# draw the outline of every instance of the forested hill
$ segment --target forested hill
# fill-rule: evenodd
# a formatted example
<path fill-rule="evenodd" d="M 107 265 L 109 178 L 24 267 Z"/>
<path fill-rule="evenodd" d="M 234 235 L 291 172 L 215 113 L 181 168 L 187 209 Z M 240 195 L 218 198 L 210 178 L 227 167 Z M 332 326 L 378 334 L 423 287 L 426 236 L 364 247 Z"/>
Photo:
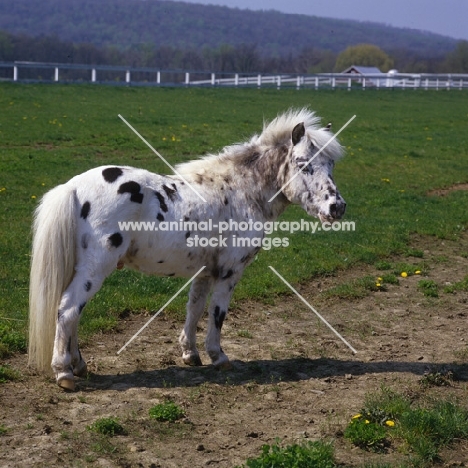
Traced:
<path fill-rule="evenodd" d="M 149 43 L 158 46 L 164 45 L 182 48 L 218 47 L 223 44 L 237 45 L 242 44 L 255 44 L 260 53 L 272 55 L 296 54 L 305 47 L 313 47 L 338 52 L 350 45 L 361 43 L 372 43 L 386 50 L 405 49 L 421 56 L 430 57 L 444 54 L 455 47 L 456 41 L 450 38 L 430 33 L 391 27 L 382 24 L 332 19 L 270 11 L 254 11 L 209 5 L 208 6 L 175 1 L 145 0 L 1 0 L 0 5 L 0 30 L 16 34 L 25 34 L 29 36 L 56 35 L 61 39 L 78 43 L 90 43 L 98 46 L 111 45 L 124 49 L 136 44 Z"/>

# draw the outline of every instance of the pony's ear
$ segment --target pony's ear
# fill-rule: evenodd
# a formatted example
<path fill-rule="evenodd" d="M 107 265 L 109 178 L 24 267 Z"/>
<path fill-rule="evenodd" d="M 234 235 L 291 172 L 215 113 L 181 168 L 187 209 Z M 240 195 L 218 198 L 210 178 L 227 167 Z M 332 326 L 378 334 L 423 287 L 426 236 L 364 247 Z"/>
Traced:
<path fill-rule="evenodd" d="M 305 134 L 305 129 L 303 121 L 302 123 L 297 124 L 294 128 L 292 132 L 292 142 L 294 146 L 299 143 L 299 141 L 303 138 Z"/>
<path fill-rule="evenodd" d="M 332 124 L 330 121 L 323 130 L 328 131 L 330 131 L 332 126 Z"/>

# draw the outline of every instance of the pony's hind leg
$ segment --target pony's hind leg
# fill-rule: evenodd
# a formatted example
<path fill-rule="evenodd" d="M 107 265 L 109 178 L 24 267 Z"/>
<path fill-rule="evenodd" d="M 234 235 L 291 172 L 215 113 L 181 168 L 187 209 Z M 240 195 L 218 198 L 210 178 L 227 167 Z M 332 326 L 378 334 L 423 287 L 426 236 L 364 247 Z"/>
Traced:
<path fill-rule="evenodd" d="M 87 372 L 86 363 L 82 357 L 78 345 L 78 325 L 85 305 L 100 288 L 105 278 L 115 266 L 117 260 L 113 259 L 106 265 L 100 265 L 99 271 L 91 273 L 78 267 L 75 276 L 62 297 L 58 313 L 52 363 L 52 368 L 59 386 L 72 391 L 75 387 L 74 376 L 84 376 Z"/>
<path fill-rule="evenodd" d="M 191 286 L 189 294 L 189 300 L 187 304 L 187 313 L 185 325 L 180 335 L 179 340 L 183 353 L 182 358 L 185 364 L 195 366 L 201 366 L 202 364 L 196 345 L 196 333 L 197 325 L 203 313 L 208 295 L 210 291 L 212 283 L 212 278 L 195 278 Z"/>
<path fill-rule="evenodd" d="M 78 325 L 83 309 L 88 301 L 94 293 L 91 289 L 87 290 L 84 286 L 82 275 L 77 274 L 63 295 L 59 308 L 56 329 L 52 362 L 52 369 L 56 377 L 58 385 L 69 390 L 73 390 L 75 386 L 74 381 L 74 375 L 82 376 L 86 374 L 87 370 L 86 364 L 82 357 L 78 347 Z M 99 289 L 100 285 L 95 290 Z"/>

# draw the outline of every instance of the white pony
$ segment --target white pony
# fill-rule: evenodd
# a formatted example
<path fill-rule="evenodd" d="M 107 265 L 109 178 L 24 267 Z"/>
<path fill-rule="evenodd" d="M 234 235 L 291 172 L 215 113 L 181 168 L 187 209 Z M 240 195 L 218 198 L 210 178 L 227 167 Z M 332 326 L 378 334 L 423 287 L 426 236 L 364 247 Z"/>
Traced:
<path fill-rule="evenodd" d="M 234 246 L 231 241 L 239 232 L 228 232 L 226 245 L 198 247 L 188 241 L 197 235 L 206 236 L 207 232 L 186 230 L 178 232 L 157 230 L 158 223 L 173 221 L 201 222 L 211 219 L 213 224 L 227 220 L 265 222 L 275 220 L 290 203 L 299 204 L 310 215 L 320 218 L 322 222 L 338 219 L 344 214 L 346 204 L 338 192 L 331 174 L 335 161 L 342 155 L 342 148 L 336 140 L 331 141 L 330 125 L 320 129 L 318 118 L 309 109 L 289 110 L 264 126 L 263 132 L 244 143 L 226 147 L 220 153 L 177 166 L 177 175 L 158 175 L 138 168 L 109 166 L 98 167 L 75 177 L 45 194 L 35 214 L 30 285 L 29 343 L 29 364 L 41 372 L 52 368 L 59 386 L 70 391 L 75 388 L 75 376 L 87 375 L 87 366 L 79 351 L 77 328 L 83 308 L 113 271 L 124 266 L 146 273 L 167 276 L 192 277 L 202 266 L 206 267 L 191 283 L 185 324 L 179 339 L 184 363 L 190 365 L 202 365 L 196 346 L 196 325 L 202 315 L 210 291 L 211 298 L 208 310 L 208 326 L 205 348 L 215 367 L 229 367 L 229 361 L 220 346 L 220 334 L 232 293 L 244 270 L 261 247 L 254 245 Z M 142 222 L 151 222 L 156 228 L 149 230 L 121 230 L 122 222 Z M 263 237 L 264 233 L 252 230 L 242 233 L 242 237 Z M 202 201 L 193 188 L 207 201 Z"/>

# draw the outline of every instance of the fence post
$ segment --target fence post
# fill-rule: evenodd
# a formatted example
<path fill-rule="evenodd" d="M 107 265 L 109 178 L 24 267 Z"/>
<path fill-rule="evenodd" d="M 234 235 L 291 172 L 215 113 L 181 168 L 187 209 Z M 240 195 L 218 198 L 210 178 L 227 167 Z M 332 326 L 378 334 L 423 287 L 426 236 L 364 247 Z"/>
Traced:
<path fill-rule="evenodd" d="M 16 81 L 18 80 L 18 67 L 15 65 L 13 68 L 13 80 Z"/>
<path fill-rule="evenodd" d="M 211 85 L 213 85 L 214 87 L 215 83 L 215 73 L 211 73 Z"/>
<path fill-rule="evenodd" d="M 130 83 L 131 79 L 130 72 L 131 71 L 127 70 L 125 75 L 125 79 L 126 83 Z"/>
<path fill-rule="evenodd" d="M 159 71 L 157 71 L 156 80 L 156 82 L 159 86 L 161 83 L 161 72 Z"/>
<path fill-rule="evenodd" d="M 91 80 L 93 83 L 96 82 L 96 69 L 93 68 L 92 71 L 91 76 Z"/>
<path fill-rule="evenodd" d="M 362 84 L 362 90 L 365 90 L 366 86 L 366 79 L 367 78 L 363 77 Z"/>
<path fill-rule="evenodd" d="M 54 81 L 57 82 L 59 81 L 59 69 L 57 66 L 55 69 L 54 77 Z"/>
<path fill-rule="evenodd" d="M 336 79 L 334 76 L 332 79 L 332 89 L 335 89 L 336 83 Z"/>
<path fill-rule="evenodd" d="M 237 87 L 239 84 L 239 75 L 237 72 L 235 75 L 235 86 Z"/>
<path fill-rule="evenodd" d="M 299 90 L 300 88 L 301 82 L 301 78 L 298 74 L 296 82 L 296 89 Z"/>
<path fill-rule="evenodd" d="M 190 74 L 191 73 L 187 72 L 185 74 L 185 84 L 187 87 L 190 83 Z"/>
<path fill-rule="evenodd" d="M 351 78 L 348 78 L 348 91 L 352 90 L 351 89 Z"/>
<path fill-rule="evenodd" d="M 315 78 L 315 90 L 318 90 L 319 88 L 319 78 L 317 75 Z"/>
<path fill-rule="evenodd" d="M 261 88 L 262 80 L 262 78 L 260 74 L 258 74 L 257 79 L 257 84 L 258 88 Z"/>
<path fill-rule="evenodd" d="M 281 87 L 281 77 L 279 74 L 277 77 L 277 89 L 279 90 Z"/>

